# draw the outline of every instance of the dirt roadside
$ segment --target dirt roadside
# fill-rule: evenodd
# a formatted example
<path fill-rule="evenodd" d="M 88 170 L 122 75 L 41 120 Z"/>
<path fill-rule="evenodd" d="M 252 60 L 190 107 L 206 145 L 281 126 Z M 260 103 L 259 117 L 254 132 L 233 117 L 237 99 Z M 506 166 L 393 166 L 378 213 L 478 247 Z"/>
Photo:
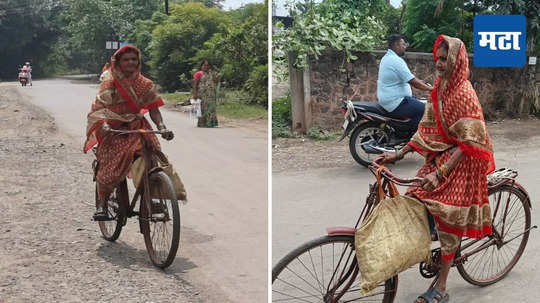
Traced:
<path fill-rule="evenodd" d="M 219 127 L 232 128 L 244 128 L 252 130 L 261 133 L 268 134 L 268 118 L 258 118 L 238 119 L 234 119 L 219 115 L 218 117 Z M 171 111 L 181 112 L 189 115 L 190 109 L 191 111 L 191 106 L 176 106 L 173 104 L 166 104 L 165 108 Z"/>
<path fill-rule="evenodd" d="M 353 159 L 349 151 L 349 137 L 340 142 L 336 139 L 332 140 L 322 141 L 305 138 L 274 138 L 272 141 L 272 171 L 275 173 L 289 171 L 299 171 L 309 169 L 326 168 L 349 167 L 352 165 L 358 165 Z M 530 119 L 521 120 L 517 119 L 492 122 L 487 122 L 488 131 L 494 144 L 495 153 L 498 151 L 503 151 L 513 148 L 519 144 L 526 146 L 528 139 L 539 135 L 538 130 L 540 123 L 539 119 L 531 117 Z"/>
<path fill-rule="evenodd" d="M 22 99 L 14 88 L 0 87 L 0 207 L 2 213 L 0 231 L 0 302 L 205 302 L 203 293 L 183 279 L 180 271 L 162 271 L 150 266 L 141 235 L 135 237 L 137 244 L 130 243 L 129 239 L 112 244 L 101 240 L 98 225 L 90 220 L 94 191 L 91 172 L 91 157 L 81 153 L 82 142 L 75 142 L 60 133 L 52 117 Z M 137 232 L 133 222 L 126 227 L 127 232 Z"/>

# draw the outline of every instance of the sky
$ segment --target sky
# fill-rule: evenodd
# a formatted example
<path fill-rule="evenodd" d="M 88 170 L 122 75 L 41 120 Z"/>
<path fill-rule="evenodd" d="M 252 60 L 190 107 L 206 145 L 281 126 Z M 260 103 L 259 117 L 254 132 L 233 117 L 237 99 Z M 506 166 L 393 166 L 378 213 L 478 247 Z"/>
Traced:
<path fill-rule="evenodd" d="M 226 0 L 222 2 L 224 10 L 236 9 L 240 7 L 245 4 L 252 3 L 264 3 L 264 0 Z"/>
<path fill-rule="evenodd" d="M 279 16 L 284 16 L 289 15 L 284 7 L 284 3 L 285 4 L 287 0 L 273 0 L 273 3 L 276 4 L 276 15 Z M 395 7 L 397 7 L 401 6 L 401 4 L 402 0 L 390 0 L 390 4 Z M 228 1 L 232 2 L 235 1 L 242 1 L 240 0 L 225 0 Z M 322 0 L 315 0 L 315 2 L 319 2 Z"/>

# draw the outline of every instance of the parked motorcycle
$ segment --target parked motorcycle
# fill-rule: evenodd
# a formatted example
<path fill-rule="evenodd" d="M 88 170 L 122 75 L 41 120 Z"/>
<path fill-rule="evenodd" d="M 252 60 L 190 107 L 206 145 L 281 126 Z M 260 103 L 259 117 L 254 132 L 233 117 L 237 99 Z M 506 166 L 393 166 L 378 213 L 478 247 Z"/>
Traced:
<path fill-rule="evenodd" d="M 22 86 L 26 86 L 28 82 L 29 76 L 27 72 L 20 72 L 18 76 L 19 80 L 19 82 L 20 82 Z"/>
<path fill-rule="evenodd" d="M 401 119 L 389 117 L 389 113 L 376 102 L 342 100 L 342 109 L 344 116 L 343 133 L 339 140 L 340 142 L 351 133 L 349 141 L 349 150 L 355 161 L 361 165 L 367 167 L 371 164 L 372 160 L 382 153 L 387 152 L 393 153 L 407 144 L 416 131 L 412 119 L 406 118 Z M 427 100 L 419 100 L 425 103 Z"/>

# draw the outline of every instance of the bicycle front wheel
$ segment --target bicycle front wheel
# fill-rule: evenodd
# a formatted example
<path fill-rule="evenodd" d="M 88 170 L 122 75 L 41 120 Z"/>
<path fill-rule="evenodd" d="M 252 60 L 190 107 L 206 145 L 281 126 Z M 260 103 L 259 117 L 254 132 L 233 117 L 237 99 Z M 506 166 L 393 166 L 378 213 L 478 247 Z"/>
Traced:
<path fill-rule="evenodd" d="M 128 192 L 126 180 L 123 180 L 113 191 L 109 197 L 108 201 L 106 203 L 106 210 L 108 214 L 109 220 L 103 221 L 98 221 L 101 233 L 106 240 L 113 242 L 118 239 L 126 219 L 126 207 L 129 202 Z M 96 184 L 95 198 L 98 199 L 97 188 Z"/>
<path fill-rule="evenodd" d="M 274 266 L 272 273 L 272 302 L 379 302 L 388 303 L 393 302 L 397 289 L 398 276 L 393 277 L 381 284 L 368 295 L 361 295 L 360 286 L 361 277 L 357 266 L 353 235 L 343 236 L 325 236 L 311 241 L 299 247 L 287 255 Z"/>
<path fill-rule="evenodd" d="M 153 172 L 149 177 L 150 195 L 150 201 L 144 202 L 144 193 L 142 196 L 140 210 L 141 215 L 140 219 L 146 247 L 152 262 L 155 266 L 162 268 L 168 267 L 174 260 L 179 246 L 180 232 L 180 213 L 178 203 L 173 185 L 169 177 L 162 171 Z"/>
<path fill-rule="evenodd" d="M 502 279 L 505 275 L 509 273 L 522 255 L 528 240 L 530 224 L 530 211 L 528 197 L 520 190 L 516 187 L 508 185 L 503 185 L 490 190 L 488 194 L 491 209 L 493 226 L 493 235 L 484 237 L 483 239 L 475 239 L 463 238 L 460 250 L 456 253 L 456 257 L 466 254 L 482 247 L 487 246 L 476 253 L 468 257 L 466 261 L 456 266 L 461 276 L 468 282 L 474 285 L 481 286 L 486 286 L 494 283 Z"/>

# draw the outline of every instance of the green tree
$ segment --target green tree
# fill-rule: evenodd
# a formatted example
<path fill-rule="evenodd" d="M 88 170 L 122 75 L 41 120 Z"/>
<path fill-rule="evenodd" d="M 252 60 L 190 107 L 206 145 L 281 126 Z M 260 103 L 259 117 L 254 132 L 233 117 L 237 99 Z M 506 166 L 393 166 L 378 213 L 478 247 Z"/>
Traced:
<path fill-rule="evenodd" d="M 249 4 L 241 8 L 227 13 L 230 17 L 231 23 L 221 25 L 222 31 L 214 34 L 211 39 L 205 42 L 203 46 L 191 60 L 194 65 L 200 64 L 203 60 L 207 60 L 214 65 L 219 66 L 222 79 L 229 86 L 242 88 L 248 93 L 251 103 L 267 105 L 267 89 L 268 85 L 267 68 L 268 47 L 267 42 L 267 4 Z"/>
<path fill-rule="evenodd" d="M 59 28 L 54 21 L 62 7 L 58 1 L 48 0 L 43 1 L 33 0 L 7 0 L 0 2 L 0 67 L 0 77 L 11 79 L 16 78 L 17 74 L 17 67 L 27 61 L 32 63 L 35 76 L 43 75 L 47 68 L 46 59 L 50 52 L 52 46 L 58 35 Z"/>
<path fill-rule="evenodd" d="M 151 44 L 153 36 L 152 35 L 153 31 L 158 25 L 163 24 L 167 21 L 168 16 L 164 13 L 160 11 L 155 11 L 151 19 L 143 20 L 136 20 L 134 29 L 128 37 L 128 41 L 136 46 L 140 49 L 142 53 L 143 66 L 142 69 L 144 74 L 150 71 L 150 67 L 149 63 L 151 59 L 150 55 L 151 51 Z"/>
<path fill-rule="evenodd" d="M 172 91 L 189 88 L 192 76 L 192 69 L 196 67 L 191 59 L 196 55 L 198 50 L 202 47 L 203 43 L 210 39 L 217 32 L 222 32 L 225 28 L 219 24 L 228 24 L 228 17 L 216 8 L 209 8 L 200 3 L 186 3 L 184 4 L 174 4 L 171 6 L 170 15 L 166 22 L 155 27 L 150 48 L 151 52 L 151 58 L 150 65 L 152 68 L 152 72 L 158 83 L 168 91 Z"/>
<path fill-rule="evenodd" d="M 412 49 L 426 52 L 430 52 L 437 35 L 444 34 L 461 38 L 469 49 L 472 45 L 472 36 L 467 39 L 462 37 L 460 29 L 464 19 L 460 9 L 462 2 L 461 0 L 447 0 L 443 6 L 440 7 L 439 0 L 408 0 L 406 8 L 404 22 L 404 33 L 411 41 Z"/>
<path fill-rule="evenodd" d="M 380 18 L 386 5 L 385 1 L 371 0 L 348 1 L 344 0 L 325 0 L 317 5 L 310 0 L 290 7 L 291 13 L 294 17 L 294 24 L 291 28 L 283 30 L 274 37 L 277 48 L 286 53 L 294 53 L 297 57 L 296 63 L 298 67 L 306 66 L 308 55 L 318 58 L 325 49 L 331 48 L 344 52 L 347 60 L 355 60 L 356 58 L 351 51 L 368 51 L 381 44 L 384 40 L 387 29 Z M 278 23 L 279 28 L 284 26 Z"/>
<path fill-rule="evenodd" d="M 172 3 L 180 3 L 180 4 L 184 3 L 195 2 L 199 2 L 203 4 L 207 7 L 211 8 L 215 8 L 222 9 L 223 7 L 222 2 L 224 2 L 224 0 L 171 0 Z"/>
<path fill-rule="evenodd" d="M 105 42 L 109 40 L 126 41 L 135 29 L 136 20 L 150 18 L 159 5 L 160 0 L 64 0 L 67 6 L 62 15 L 62 22 L 64 30 L 62 36 L 67 41 L 60 41 L 57 47 L 65 51 L 65 55 L 70 57 L 73 66 L 83 70 L 96 72 L 109 58 L 114 50 L 105 50 Z"/>

